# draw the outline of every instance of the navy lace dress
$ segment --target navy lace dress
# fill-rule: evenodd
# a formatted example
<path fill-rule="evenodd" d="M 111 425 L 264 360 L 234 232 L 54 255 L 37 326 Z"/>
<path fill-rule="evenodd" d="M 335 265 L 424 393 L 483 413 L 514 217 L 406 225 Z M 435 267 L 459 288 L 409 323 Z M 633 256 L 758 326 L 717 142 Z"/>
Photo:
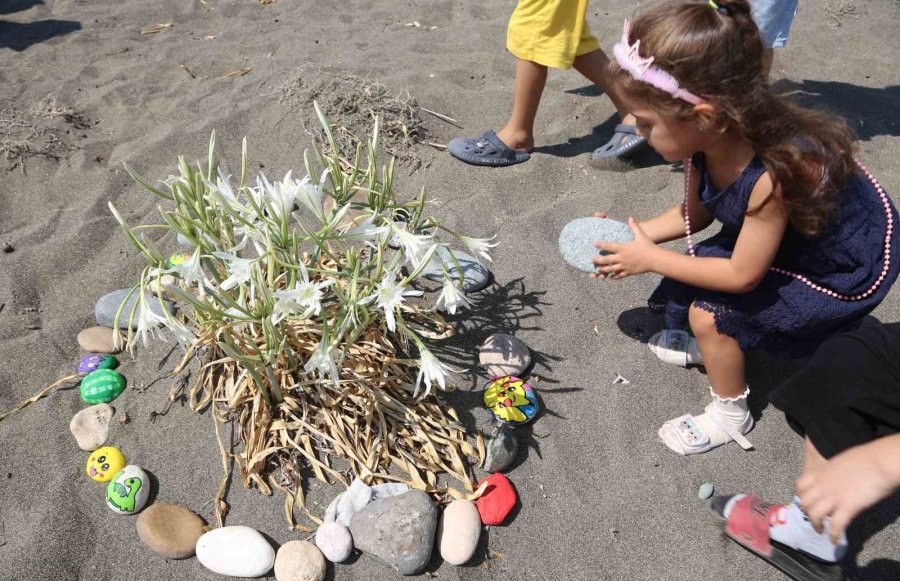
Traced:
<path fill-rule="evenodd" d="M 900 271 L 900 237 L 895 233 L 891 238 L 889 270 L 877 290 L 864 299 L 853 301 L 841 300 L 816 290 L 794 277 L 769 271 L 759 285 L 750 293 L 736 294 L 701 289 L 667 278 L 663 279 L 648 301 L 653 310 L 664 310 L 667 328 L 683 328 L 687 324 L 689 308 L 693 304 L 713 314 L 718 332 L 737 338 L 742 348 L 788 348 L 801 352 L 814 348 L 818 340 L 833 332 L 852 329 L 883 300 Z M 816 238 L 806 238 L 788 226 L 773 265 L 804 276 L 815 284 L 849 296 L 860 294 L 868 290 L 882 273 L 885 262 L 884 249 L 888 218 L 882 200 L 871 181 L 861 172 L 847 179 L 839 218 L 831 230 Z M 730 257 L 740 232 L 753 187 L 766 170 L 761 159 L 755 158 L 734 183 L 721 191 L 712 186 L 703 154 L 696 154 L 692 160 L 700 175 L 699 194 L 702 205 L 723 225 L 719 233 L 695 245 L 695 255 L 702 257 Z M 894 225 L 900 225 L 896 208 L 890 203 Z"/>

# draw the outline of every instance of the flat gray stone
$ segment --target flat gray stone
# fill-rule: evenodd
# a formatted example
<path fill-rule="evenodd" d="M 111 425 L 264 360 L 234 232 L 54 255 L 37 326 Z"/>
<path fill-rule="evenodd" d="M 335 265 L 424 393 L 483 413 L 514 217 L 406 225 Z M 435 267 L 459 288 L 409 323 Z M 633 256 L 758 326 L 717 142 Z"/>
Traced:
<path fill-rule="evenodd" d="M 518 377 L 531 363 L 531 356 L 528 346 L 521 340 L 509 334 L 496 333 L 487 338 L 479 350 L 479 362 L 491 378 L 509 375 Z"/>
<path fill-rule="evenodd" d="M 420 490 L 412 490 L 403 494 L 374 501 L 355 514 L 351 520 L 350 528 L 354 543 L 357 548 L 378 558 L 402 575 L 415 575 L 424 570 L 430 559 L 435 537 L 438 515 L 436 508 L 428 494 Z"/>
<path fill-rule="evenodd" d="M 604 253 L 593 246 L 595 242 L 600 241 L 619 243 L 626 243 L 634 240 L 634 236 L 628 224 L 610 219 L 590 217 L 574 219 L 564 227 L 559 236 L 559 246 L 561 254 L 568 264 L 580 270 L 591 273 L 596 272 L 596 267 L 591 259 Z"/>
<path fill-rule="evenodd" d="M 98 325 L 113 328 L 116 313 L 132 289 L 120 289 L 103 296 L 98 301 L 95 307 L 95 315 Z M 139 294 L 136 290 L 128 300 L 120 316 L 119 329 L 128 329 L 132 311 L 138 300 Z M 160 316 L 166 316 L 160 305 L 158 298 L 148 293 L 145 298 L 147 304 L 152 312 Z M 170 301 L 162 301 L 170 313 L 174 313 L 174 307 Z"/>
<path fill-rule="evenodd" d="M 467 293 L 477 291 L 487 286 L 490 281 L 491 275 L 490 271 L 478 262 L 476 258 L 466 253 L 448 250 L 444 247 L 438 247 L 428 264 L 424 268 L 421 275 L 427 279 L 440 282 L 444 280 L 442 267 L 447 270 L 448 274 L 457 281 L 461 270 L 463 277 L 463 285 L 462 290 Z M 455 256 L 459 264 L 458 270 L 452 256 Z"/>
<path fill-rule="evenodd" d="M 355 513 L 367 505 L 372 499 L 372 489 L 357 478 L 351 484 L 347 491 L 337 496 L 329 505 L 326 509 L 325 518 L 325 522 L 336 522 L 345 527 L 349 526 L 350 520 Z"/>
<path fill-rule="evenodd" d="M 510 466 L 515 459 L 517 454 L 518 444 L 513 428 L 507 425 L 497 425 L 493 422 L 494 426 L 486 433 L 487 441 L 485 442 L 486 450 L 485 459 L 482 468 L 487 472 L 492 473 L 501 472 Z"/>
<path fill-rule="evenodd" d="M 409 491 L 410 487 L 406 484 L 400 483 L 384 483 L 376 485 L 370 487 L 372 492 L 372 501 L 399 495 Z"/>
<path fill-rule="evenodd" d="M 189 248 L 193 248 L 194 246 L 192 242 L 189 239 L 179 232 L 176 237 L 178 245 L 184 247 Z"/>

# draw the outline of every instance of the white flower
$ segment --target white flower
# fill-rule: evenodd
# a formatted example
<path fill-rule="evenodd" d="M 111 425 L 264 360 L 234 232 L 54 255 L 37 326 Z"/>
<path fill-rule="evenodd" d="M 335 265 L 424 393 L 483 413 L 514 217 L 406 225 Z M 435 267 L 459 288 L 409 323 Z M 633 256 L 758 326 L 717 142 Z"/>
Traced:
<path fill-rule="evenodd" d="M 215 252 L 214 255 L 227 263 L 226 268 L 229 276 L 222 282 L 221 287 L 224 291 L 250 280 L 252 267 L 255 259 L 246 259 L 224 252 Z"/>
<path fill-rule="evenodd" d="M 338 387 L 339 375 L 337 366 L 332 356 L 331 351 L 327 340 L 324 336 L 314 353 L 312 354 L 304 367 L 304 371 L 309 374 L 317 372 L 319 377 L 332 379 L 336 388 Z"/>
<path fill-rule="evenodd" d="M 209 190 L 216 195 L 229 206 L 235 209 L 246 210 L 242 204 L 238 200 L 230 183 L 230 175 L 226 176 L 222 173 L 222 169 L 219 167 L 217 178 L 215 184 L 205 178 L 203 180 Z"/>
<path fill-rule="evenodd" d="M 389 230 L 386 226 L 375 226 L 374 223 L 375 214 L 373 213 L 368 219 L 361 224 L 345 233 L 341 237 L 347 240 L 365 240 L 373 238 L 377 238 Z"/>
<path fill-rule="evenodd" d="M 418 395 L 420 387 L 424 384 L 425 388 L 425 395 L 430 394 L 432 383 L 436 381 L 442 390 L 446 390 L 446 378 L 445 374 L 453 372 L 451 368 L 441 362 L 428 350 L 420 346 L 420 351 L 419 372 L 417 376 L 414 397 Z"/>
<path fill-rule="evenodd" d="M 167 318 L 163 324 L 173 333 L 177 342 L 186 348 L 191 345 L 195 339 L 194 334 L 185 325 L 173 318 L 169 319 Z"/>
<path fill-rule="evenodd" d="M 274 292 L 273 295 L 276 299 L 272 315 L 272 323 L 276 324 L 288 316 L 300 310 L 305 309 L 300 316 L 303 320 L 311 315 L 319 315 L 321 311 L 321 301 L 324 295 L 323 290 L 332 284 L 334 280 L 327 280 L 323 282 L 311 282 L 305 267 L 301 262 L 300 266 L 302 275 L 302 279 L 296 283 L 295 288 L 291 290 L 282 290 Z"/>
<path fill-rule="evenodd" d="M 378 306 L 383 309 L 388 328 L 392 332 L 396 330 L 396 326 L 395 309 L 401 304 L 406 296 L 421 296 L 422 291 L 404 291 L 404 287 L 397 284 L 394 273 L 387 273 L 376 289 L 374 294 L 360 302 L 366 304 L 374 300 Z"/>
<path fill-rule="evenodd" d="M 493 261 L 487 251 L 497 246 L 497 244 L 489 242 L 494 238 L 487 239 L 483 238 L 474 238 L 462 235 L 457 235 L 458 239 L 478 258 L 482 258 L 488 261 Z"/>
<path fill-rule="evenodd" d="M 323 203 L 325 181 L 329 173 L 328 168 L 322 174 L 318 184 L 314 184 L 309 176 L 304 177 L 298 184 L 297 199 L 307 207 L 320 221 L 325 222 Z"/>
<path fill-rule="evenodd" d="M 180 264 L 173 265 L 171 270 L 177 274 L 186 285 L 197 285 L 200 298 L 205 296 L 205 288 L 212 288 L 212 284 L 202 269 L 201 254 L 199 247 L 192 253 L 190 259 Z"/>
<path fill-rule="evenodd" d="M 418 268 L 423 258 L 434 243 L 433 236 L 429 235 L 417 235 L 410 232 L 402 227 L 398 227 L 398 223 L 394 223 L 390 227 L 403 248 L 403 253 L 407 259 L 414 268 Z"/>
<path fill-rule="evenodd" d="M 291 171 L 288 171 L 284 178 L 281 182 L 270 183 L 262 173 L 257 179 L 257 195 L 261 198 L 265 195 L 272 212 L 275 217 L 282 221 L 293 209 L 294 203 L 302 183 L 291 179 Z"/>
<path fill-rule="evenodd" d="M 148 335 L 156 334 L 161 337 L 159 333 L 159 326 L 167 321 L 166 317 L 158 314 L 153 311 L 147 303 L 148 298 L 143 292 L 138 301 L 138 306 L 136 314 L 137 323 L 136 332 L 140 337 L 145 347 L 148 345 Z M 122 315 L 127 317 L 132 314 L 123 312 Z"/>
<path fill-rule="evenodd" d="M 441 293 L 438 298 L 435 305 L 435 309 L 439 309 L 441 305 L 445 305 L 447 312 L 454 315 L 459 307 L 469 307 L 470 303 L 457 285 L 455 280 L 450 278 L 444 278 L 443 287 Z"/>

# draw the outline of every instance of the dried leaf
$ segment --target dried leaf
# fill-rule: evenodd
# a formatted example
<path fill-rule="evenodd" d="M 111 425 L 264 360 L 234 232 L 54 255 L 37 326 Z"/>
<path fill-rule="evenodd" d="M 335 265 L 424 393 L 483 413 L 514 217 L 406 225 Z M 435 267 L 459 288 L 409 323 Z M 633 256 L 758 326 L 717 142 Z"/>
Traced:
<path fill-rule="evenodd" d="M 139 31 L 141 35 L 155 34 L 160 32 L 165 29 L 172 27 L 174 23 L 168 22 L 170 23 L 162 23 L 144 28 Z"/>
<path fill-rule="evenodd" d="M 243 76 L 250 72 L 253 69 L 247 67 L 236 70 L 232 71 L 224 75 L 223 74 L 223 78 L 227 78 Z"/>

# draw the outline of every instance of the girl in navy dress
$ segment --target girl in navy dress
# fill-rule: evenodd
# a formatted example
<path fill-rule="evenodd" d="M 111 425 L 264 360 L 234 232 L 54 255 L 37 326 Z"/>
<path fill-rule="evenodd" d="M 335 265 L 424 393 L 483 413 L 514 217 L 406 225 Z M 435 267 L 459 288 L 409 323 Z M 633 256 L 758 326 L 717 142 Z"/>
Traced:
<path fill-rule="evenodd" d="M 654 271 L 665 277 L 650 299 L 650 306 L 664 311 L 667 330 L 651 338 L 650 347 L 663 361 L 684 366 L 705 365 L 713 399 L 700 416 L 684 415 L 665 422 L 658 432 L 666 446 L 681 454 L 701 453 L 735 439 L 745 450 L 752 446 L 744 436 L 754 425 L 746 404 L 745 351 L 759 347 L 782 349 L 854 327 L 882 301 L 898 274 L 898 240 L 891 233 L 898 214 L 886 192 L 854 156 L 854 137 L 843 121 L 791 104 L 773 93 L 764 70 L 764 47 L 746 0 L 670 0 L 644 10 L 625 30 L 611 66 L 628 109 L 638 117 L 638 130 L 667 161 L 685 160 L 685 200 L 663 214 L 640 224 L 629 219 L 636 241 L 628 244 L 596 243 L 609 254 L 595 259 L 599 276 L 617 278 Z M 657 244 L 687 238 L 687 255 L 665 250 Z M 700 243 L 692 238 L 718 220 L 721 230 Z"/>

